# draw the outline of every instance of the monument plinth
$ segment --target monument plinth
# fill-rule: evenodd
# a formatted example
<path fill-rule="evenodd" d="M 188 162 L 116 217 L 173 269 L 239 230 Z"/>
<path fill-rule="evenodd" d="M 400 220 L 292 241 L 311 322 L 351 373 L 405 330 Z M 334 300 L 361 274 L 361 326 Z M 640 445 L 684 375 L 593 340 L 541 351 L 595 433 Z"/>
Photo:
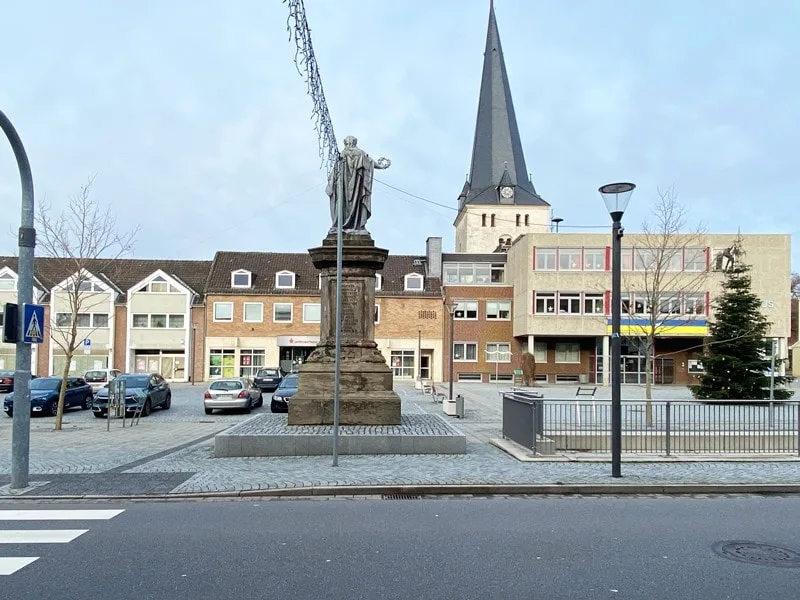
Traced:
<path fill-rule="evenodd" d="M 365 230 L 343 234 L 342 307 L 340 394 L 340 425 L 399 425 L 401 421 L 401 400 L 393 390 L 393 374 L 374 339 L 376 273 L 382 269 L 388 255 L 388 250 L 376 247 L 370 235 Z M 289 403 L 288 425 L 327 425 L 333 422 L 336 314 L 336 234 L 329 234 L 321 246 L 309 250 L 313 262 L 321 275 L 320 301 L 321 305 L 320 342 L 299 370 L 298 390 Z"/>

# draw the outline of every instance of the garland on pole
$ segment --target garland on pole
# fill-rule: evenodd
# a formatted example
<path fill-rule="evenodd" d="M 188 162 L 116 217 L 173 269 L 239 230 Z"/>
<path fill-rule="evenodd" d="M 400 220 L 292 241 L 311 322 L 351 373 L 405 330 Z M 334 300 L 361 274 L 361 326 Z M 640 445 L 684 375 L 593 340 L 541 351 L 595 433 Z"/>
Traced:
<path fill-rule="evenodd" d="M 303 0 L 283 0 L 289 6 L 289 16 L 287 20 L 287 29 L 290 39 L 294 39 L 296 47 L 295 62 L 299 74 L 305 77 L 308 93 L 313 102 L 312 118 L 315 122 L 315 126 L 319 139 L 319 155 L 328 173 L 339 158 L 338 146 L 323 89 L 321 77 L 315 56 Z"/>

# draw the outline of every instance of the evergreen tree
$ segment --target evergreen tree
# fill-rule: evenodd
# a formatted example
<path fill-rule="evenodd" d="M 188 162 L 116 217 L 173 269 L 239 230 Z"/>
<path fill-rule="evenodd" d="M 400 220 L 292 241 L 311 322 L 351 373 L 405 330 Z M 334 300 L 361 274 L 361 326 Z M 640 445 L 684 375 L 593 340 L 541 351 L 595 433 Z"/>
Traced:
<path fill-rule="evenodd" d="M 731 249 L 730 265 L 726 268 L 722 294 L 714 300 L 714 320 L 709 324 L 710 336 L 707 349 L 701 360 L 705 373 L 699 377 L 700 384 L 692 387 L 693 395 L 699 399 L 769 399 L 771 357 L 771 343 L 766 340 L 770 324 L 761 309 L 761 299 L 751 291 L 751 267 L 741 260 L 744 254 L 741 244 L 741 240 L 737 240 Z M 788 399 L 794 393 L 782 387 L 787 381 L 787 377 L 775 376 L 774 399 Z M 776 357 L 775 366 L 777 370 L 782 361 Z"/>

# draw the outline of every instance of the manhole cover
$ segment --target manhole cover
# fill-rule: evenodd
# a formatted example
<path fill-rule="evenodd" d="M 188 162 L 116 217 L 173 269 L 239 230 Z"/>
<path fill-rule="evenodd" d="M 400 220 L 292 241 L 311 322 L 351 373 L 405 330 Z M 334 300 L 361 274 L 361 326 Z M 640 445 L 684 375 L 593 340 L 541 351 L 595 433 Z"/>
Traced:
<path fill-rule="evenodd" d="M 733 540 L 735 541 L 722 541 L 715 543 L 712 547 L 712 551 L 719 556 L 728 559 L 753 564 L 789 568 L 795 568 L 800 567 L 800 553 L 791 549 L 779 546 L 749 541 Z"/>

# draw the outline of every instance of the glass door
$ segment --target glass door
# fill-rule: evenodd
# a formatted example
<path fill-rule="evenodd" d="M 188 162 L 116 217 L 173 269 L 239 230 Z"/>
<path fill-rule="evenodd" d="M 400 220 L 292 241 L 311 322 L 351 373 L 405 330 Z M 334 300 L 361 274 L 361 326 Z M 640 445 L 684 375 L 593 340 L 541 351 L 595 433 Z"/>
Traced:
<path fill-rule="evenodd" d="M 431 356 L 427 353 L 422 353 L 420 360 L 420 378 L 424 380 L 431 379 L 431 371 L 430 367 L 431 361 Z"/>

